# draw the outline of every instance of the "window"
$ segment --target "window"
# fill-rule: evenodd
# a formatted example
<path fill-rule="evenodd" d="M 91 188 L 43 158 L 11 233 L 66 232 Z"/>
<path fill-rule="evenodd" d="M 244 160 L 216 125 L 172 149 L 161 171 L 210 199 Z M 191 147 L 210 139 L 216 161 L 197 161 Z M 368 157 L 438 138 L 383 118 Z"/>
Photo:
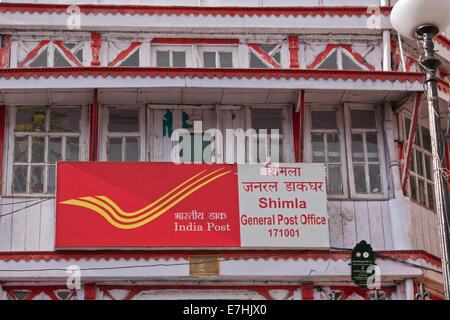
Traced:
<path fill-rule="evenodd" d="M 349 150 L 348 156 L 349 170 L 349 174 L 351 181 L 351 191 L 355 197 L 369 196 L 374 197 L 381 197 L 386 193 L 387 185 L 384 163 L 384 155 L 382 145 L 381 124 L 379 112 L 376 108 L 362 108 L 346 106 L 346 131 L 347 143 Z"/>
<path fill-rule="evenodd" d="M 343 70 L 370 70 L 366 66 L 360 63 L 345 49 L 339 46 L 330 51 L 328 55 L 321 63 L 316 66 L 316 69 L 322 69 Z M 365 60 L 362 62 L 366 63 Z"/>
<path fill-rule="evenodd" d="M 409 180 L 409 194 L 411 199 L 432 210 L 435 210 L 435 202 L 433 182 L 431 139 L 429 129 L 419 124 L 416 129 L 416 134 L 411 157 Z M 411 119 L 404 115 L 404 136 L 408 138 L 411 125 Z"/>
<path fill-rule="evenodd" d="M 327 182 L 328 194 L 334 196 L 344 196 L 346 193 L 346 186 L 343 182 L 343 177 L 346 177 L 344 162 L 344 145 L 342 139 L 342 116 L 338 109 L 322 108 L 315 108 L 311 110 L 309 123 L 311 124 L 309 141 L 311 148 L 311 162 L 325 163 L 327 172 Z"/>
<path fill-rule="evenodd" d="M 165 46 L 153 45 L 152 48 L 152 65 L 160 67 L 190 67 L 193 65 L 190 63 L 191 59 L 191 55 L 192 47 L 188 46 Z"/>
<path fill-rule="evenodd" d="M 233 60 L 237 57 L 236 51 L 237 47 L 225 46 L 198 46 L 198 50 L 199 56 L 201 61 L 200 66 L 207 68 L 231 68 L 237 65 L 237 62 Z"/>
<path fill-rule="evenodd" d="M 102 157 L 103 161 L 144 161 L 144 143 L 143 134 L 144 126 L 142 122 L 144 121 L 144 108 L 140 107 L 105 107 L 106 114 L 103 131 L 104 133 Z"/>
<path fill-rule="evenodd" d="M 251 125 L 250 127 L 256 131 L 255 147 L 249 147 L 249 153 L 250 159 L 254 159 L 259 163 L 263 163 L 270 162 L 274 163 L 283 162 L 283 120 L 282 109 L 253 108 L 255 109 L 251 109 Z"/>
<path fill-rule="evenodd" d="M 14 146 L 12 153 L 11 194 L 54 194 L 56 183 L 56 161 L 85 161 L 84 142 L 84 138 L 81 133 L 81 128 L 86 120 L 86 110 L 82 107 L 59 107 L 53 106 L 49 107 L 39 106 L 21 106 L 12 108 L 11 119 L 13 123 L 11 137 Z"/>
<path fill-rule="evenodd" d="M 44 40 L 42 41 L 25 41 L 19 42 L 17 54 L 17 63 L 18 67 L 28 67 L 32 68 L 39 67 L 73 67 L 82 66 L 84 61 L 83 53 L 85 42 L 81 40 L 66 41 L 58 40 Z"/>
<path fill-rule="evenodd" d="M 345 104 L 343 108 L 339 106 L 334 107 L 326 106 L 312 106 L 306 114 L 305 125 L 305 158 L 307 162 L 324 163 L 326 167 L 328 195 L 332 198 L 383 199 L 387 197 L 387 183 L 384 158 L 383 139 L 381 128 L 380 112 L 378 107 L 366 105 Z"/>
<path fill-rule="evenodd" d="M 250 53 L 249 60 L 250 58 L 249 65 L 250 68 L 279 68 L 281 65 L 281 54 L 282 44 L 248 44 L 250 50 L 249 55 Z"/>

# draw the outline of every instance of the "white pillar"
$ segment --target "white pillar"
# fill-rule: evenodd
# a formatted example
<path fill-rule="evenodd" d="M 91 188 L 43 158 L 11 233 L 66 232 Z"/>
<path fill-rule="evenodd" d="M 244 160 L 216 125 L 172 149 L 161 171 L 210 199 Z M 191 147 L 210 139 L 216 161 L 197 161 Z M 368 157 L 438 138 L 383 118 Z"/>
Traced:
<path fill-rule="evenodd" d="M 406 279 L 405 282 L 405 300 L 413 300 L 415 299 L 414 294 L 414 286 L 413 279 Z"/>
<path fill-rule="evenodd" d="M 390 35 L 390 31 L 388 30 L 383 30 L 383 71 L 391 71 L 391 48 Z"/>

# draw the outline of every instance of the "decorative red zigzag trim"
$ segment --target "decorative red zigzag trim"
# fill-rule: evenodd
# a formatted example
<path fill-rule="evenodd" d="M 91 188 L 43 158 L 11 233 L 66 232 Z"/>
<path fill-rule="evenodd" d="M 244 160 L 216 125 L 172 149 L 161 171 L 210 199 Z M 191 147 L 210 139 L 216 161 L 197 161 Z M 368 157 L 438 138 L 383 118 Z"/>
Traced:
<path fill-rule="evenodd" d="M 174 15 L 215 16 L 237 16 L 241 17 L 246 16 L 274 16 L 278 17 L 283 16 L 304 16 L 354 16 L 369 16 L 373 13 L 368 12 L 368 7 L 364 6 L 323 7 L 242 7 L 199 7 L 177 6 L 155 6 L 121 5 L 79 5 L 81 13 L 88 14 L 118 14 L 123 15 L 128 14 L 133 15 L 137 14 L 140 15 L 161 15 L 165 14 Z M 8 3 L 2 3 L 0 6 L 0 12 L 41 13 L 55 13 L 60 14 L 65 13 L 69 5 Z M 392 7 L 381 7 L 381 14 L 386 16 L 390 14 Z"/>

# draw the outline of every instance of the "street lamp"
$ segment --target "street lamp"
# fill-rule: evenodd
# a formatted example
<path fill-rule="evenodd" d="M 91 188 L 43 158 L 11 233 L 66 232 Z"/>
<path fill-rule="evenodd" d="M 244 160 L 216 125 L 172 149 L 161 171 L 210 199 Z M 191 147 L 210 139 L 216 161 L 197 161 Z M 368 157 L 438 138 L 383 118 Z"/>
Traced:
<path fill-rule="evenodd" d="M 428 104 L 428 111 L 431 140 L 432 146 L 434 191 L 435 191 L 440 240 L 442 255 L 442 265 L 445 299 L 450 301 L 450 268 L 449 264 L 450 252 L 450 235 L 449 227 L 450 213 L 449 194 L 448 183 L 443 173 L 444 153 L 444 143 L 441 129 L 439 113 L 438 82 L 436 72 L 441 63 L 435 56 L 433 38 L 445 30 L 450 23 L 450 0 L 399 0 L 391 12 L 391 22 L 395 30 L 401 35 L 410 39 L 417 39 L 421 41 L 424 53 L 419 62 L 420 65 L 425 75 L 425 82 Z"/>

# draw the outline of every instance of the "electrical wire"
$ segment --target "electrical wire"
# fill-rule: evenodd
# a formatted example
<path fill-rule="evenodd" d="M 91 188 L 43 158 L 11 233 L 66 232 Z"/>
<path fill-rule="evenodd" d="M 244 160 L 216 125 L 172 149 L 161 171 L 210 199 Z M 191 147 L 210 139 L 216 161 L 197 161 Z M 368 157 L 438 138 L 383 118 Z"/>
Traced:
<path fill-rule="evenodd" d="M 17 209 L 7 213 L 1 214 L 0 213 L 0 218 L 6 216 L 11 215 L 18 212 L 23 210 L 37 205 L 46 201 L 50 200 L 52 198 L 46 198 L 44 199 L 27 206 Z"/>

